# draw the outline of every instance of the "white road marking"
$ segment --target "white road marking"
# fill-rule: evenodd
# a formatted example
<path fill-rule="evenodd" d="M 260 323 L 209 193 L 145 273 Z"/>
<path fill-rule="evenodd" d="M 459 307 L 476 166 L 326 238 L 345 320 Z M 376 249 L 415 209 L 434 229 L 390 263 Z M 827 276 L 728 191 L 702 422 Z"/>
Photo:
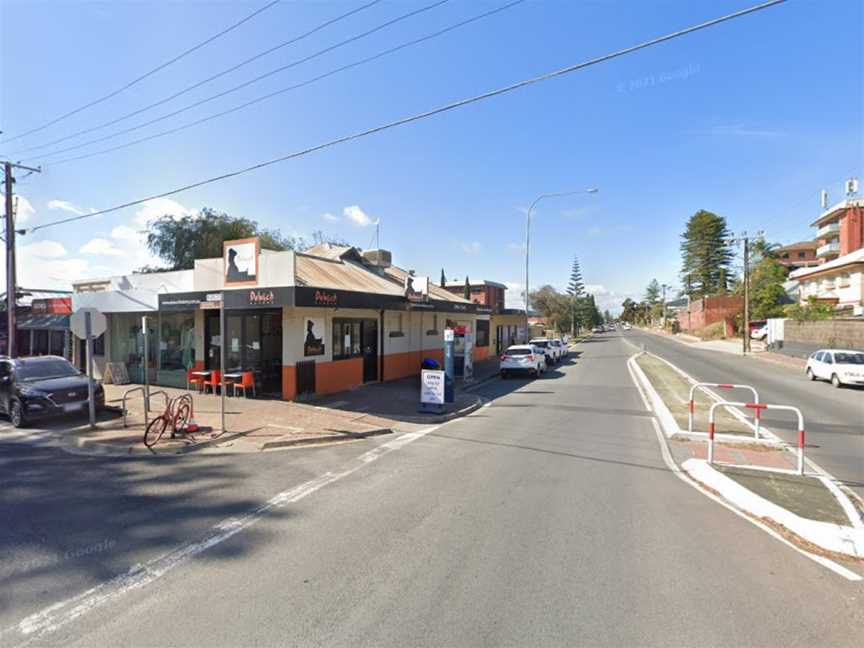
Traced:
<path fill-rule="evenodd" d="M 272 510 L 297 502 L 328 485 L 348 477 L 370 463 L 419 439 L 441 427 L 437 425 L 420 431 L 404 434 L 364 453 L 351 461 L 354 465 L 340 472 L 329 472 L 277 494 L 259 506 L 242 515 L 228 518 L 214 525 L 197 541 L 184 543 L 171 551 L 141 564 L 133 566 L 126 572 L 68 599 L 59 602 L 26 617 L 18 623 L 0 632 L 0 644 L 8 641 L 7 637 L 15 636 L 29 642 L 54 632 L 90 612 L 132 591 L 141 589 L 153 583 L 190 559 L 227 540 L 253 525 Z"/>

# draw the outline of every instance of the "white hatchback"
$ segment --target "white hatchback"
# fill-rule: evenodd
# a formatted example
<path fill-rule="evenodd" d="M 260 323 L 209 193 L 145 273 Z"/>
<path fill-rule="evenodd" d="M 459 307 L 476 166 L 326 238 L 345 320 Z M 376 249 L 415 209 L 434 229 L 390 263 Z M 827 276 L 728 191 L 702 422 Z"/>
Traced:
<path fill-rule="evenodd" d="M 829 381 L 838 388 L 844 385 L 851 385 L 864 386 L 864 352 L 852 350 L 834 349 L 825 349 L 813 353 L 808 359 L 806 367 L 806 373 L 810 380 L 820 379 Z"/>
<path fill-rule="evenodd" d="M 501 378 L 507 378 L 509 375 L 517 373 L 528 373 L 532 375 L 539 376 L 545 371 L 546 367 L 545 355 L 542 349 L 539 349 L 529 344 L 530 345 L 515 345 L 508 348 L 505 351 L 500 357 L 500 362 L 499 369 Z"/>

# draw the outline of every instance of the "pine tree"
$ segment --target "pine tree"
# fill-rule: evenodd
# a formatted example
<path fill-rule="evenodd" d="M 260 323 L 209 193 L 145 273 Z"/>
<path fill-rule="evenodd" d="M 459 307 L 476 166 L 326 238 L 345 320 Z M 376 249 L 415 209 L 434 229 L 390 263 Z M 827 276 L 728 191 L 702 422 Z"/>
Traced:
<path fill-rule="evenodd" d="M 659 302 L 661 297 L 661 287 L 656 278 L 653 278 L 646 289 L 645 297 L 644 300 L 650 304 L 655 304 Z"/>
<path fill-rule="evenodd" d="M 685 285 L 691 298 L 697 298 L 727 291 L 729 271 L 733 255 L 729 241 L 730 233 L 724 218 L 708 211 L 699 210 L 688 221 L 681 245 L 682 261 L 681 275 L 685 278 Z"/>
<path fill-rule="evenodd" d="M 441 273 L 440 286 L 444 288 L 446 281 L 444 270 L 442 266 Z"/>
<path fill-rule="evenodd" d="M 582 318 L 581 314 L 582 306 L 582 302 L 585 295 L 584 284 L 582 279 L 581 270 L 578 257 L 574 256 L 569 283 L 566 292 L 570 299 L 570 307 L 571 335 L 577 334 L 577 324 L 581 324 Z"/>
<path fill-rule="evenodd" d="M 469 280 L 469 278 L 466 274 L 464 289 L 464 297 L 465 299 L 470 301 L 471 296 L 471 292 Z"/>

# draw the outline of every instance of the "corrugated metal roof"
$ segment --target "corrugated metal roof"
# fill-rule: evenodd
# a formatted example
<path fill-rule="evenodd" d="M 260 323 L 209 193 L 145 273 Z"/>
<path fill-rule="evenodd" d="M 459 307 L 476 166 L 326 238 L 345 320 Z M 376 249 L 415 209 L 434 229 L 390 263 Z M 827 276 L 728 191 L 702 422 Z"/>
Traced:
<path fill-rule="evenodd" d="M 296 280 L 298 285 L 343 290 L 392 295 L 403 295 L 402 285 L 384 277 L 380 276 L 358 263 L 344 260 L 331 260 L 298 252 L 296 256 Z"/>
<path fill-rule="evenodd" d="M 469 304 L 473 303 L 460 296 L 456 295 L 445 289 L 429 281 L 429 298 L 438 300 Z M 390 266 L 383 271 L 390 276 L 402 286 L 404 286 L 404 280 L 408 272 L 396 266 Z"/>
<path fill-rule="evenodd" d="M 303 251 L 304 254 L 325 259 L 336 260 L 340 259 L 344 254 L 352 249 L 351 246 L 343 245 L 337 245 L 329 243 L 322 243 L 311 247 Z"/>

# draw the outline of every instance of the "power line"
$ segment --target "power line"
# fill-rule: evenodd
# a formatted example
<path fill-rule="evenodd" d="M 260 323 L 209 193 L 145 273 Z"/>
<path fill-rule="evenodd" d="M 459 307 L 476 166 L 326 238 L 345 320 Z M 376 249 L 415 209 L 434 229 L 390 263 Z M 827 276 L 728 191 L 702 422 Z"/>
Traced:
<path fill-rule="evenodd" d="M 38 145 L 32 146 L 14 151 L 11 155 L 15 155 L 48 147 L 91 132 L 103 129 L 175 99 L 214 80 L 239 69 L 271 53 L 289 45 L 296 43 L 332 25 L 375 5 L 383 0 L 373 0 L 363 5 L 330 19 L 303 33 L 248 58 L 235 65 L 180 90 L 156 102 L 119 117 L 92 127 L 86 128 L 60 138 Z M 104 140 L 109 138 L 102 138 L 79 145 L 80 146 Z M 74 147 L 54 152 L 56 153 L 71 150 Z M 174 112 L 166 117 L 174 116 Z M 150 121 L 142 126 L 149 125 Z"/>
<path fill-rule="evenodd" d="M 247 167 L 146 197 L 87 214 L 58 220 L 31 228 L 30 233 L 53 226 L 82 220 L 144 203 L 148 201 L 173 195 L 241 175 L 288 160 L 298 158 L 331 147 L 418 121 L 446 112 L 501 95 L 554 78 L 561 76 L 671 40 L 786 2 L 788 0 L 771 0 L 756 5 L 622 49 L 569 66 L 549 72 L 471 97 L 455 101 L 436 108 L 362 131 L 344 136 L 276 158 Z"/>
<path fill-rule="evenodd" d="M 432 3 L 423 7 L 408 12 L 368 30 L 289 63 L 276 68 L 233 87 L 190 104 L 186 106 L 137 126 L 131 127 L 106 136 L 44 154 L 42 156 L 49 156 L 77 149 L 87 145 L 104 141 L 167 119 L 247 87 L 281 72 L 295 67 L 335 50 L 362 39 L 397 23 L 438 7 L 451 0 L 437 0 Z M 208 79 L 119 118 L 87 130 L 88 132 L 106 127 L 165 103 L 209 81 Z M 30 149 L 23 149 L 12 153 L 16 155 L 27 150 L 34 150 Z M 48 144 L 37 147 L 44 148 Z"/>
<path fill-rule="evenodd" d="M 525 2 L 525 0 L 514 0 L 509 3 L 459 22 L 422 37 L 407 42 L 354 62 L 342 66 L 304 81 L 258 97 L 228 109 L 170 129 L 108 148 L 51 162 L 50 167 L 109 153 L 169 135 L 238 111 L 296 89 L 302 88 L 339 73 L 371 62 L 404 49 L 441 36 L 462 27 L 506 10 Z"/>
<path fill-rule="evenodd" d="M 178 55 L 130 81 L 119 88 L 99 98 L 66 113 L 40 126 L 24 132 L 14 137 L 5 139 L 1 143 L 6 143 L 17 140 L 26 136 L 43 130 L 71 116 L 114 97 L 156 73 L 239 27 L 280 2 L 282 0 L 272 0 L 272 1 L 248 15 L 242 19 L 201 42 L 182 52 Z"/>

